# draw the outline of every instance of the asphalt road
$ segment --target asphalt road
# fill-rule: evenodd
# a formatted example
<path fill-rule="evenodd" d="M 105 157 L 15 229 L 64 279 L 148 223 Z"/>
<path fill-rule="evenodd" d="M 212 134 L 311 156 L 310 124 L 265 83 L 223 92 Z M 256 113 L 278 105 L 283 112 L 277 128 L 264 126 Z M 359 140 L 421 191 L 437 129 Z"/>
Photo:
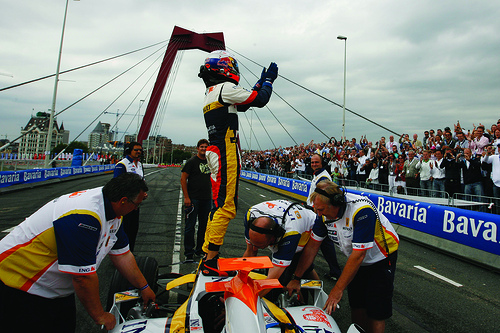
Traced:
<path fill-rule="evenodd" d="M 393 317 L 387 321 L 386 332 L 500 332 L 500 283 L 499 274 L 439 252 L 401 239 L 396 275 Z M 153 256 L 159 263 L 162 271 L 178 270 L 182 273 L 192 272 L 195 268 L 195 264 L 170 265 L 183 259 L 182 240 L 178 241 L 181 246 L 178 252 L 175 247 L 176 238 L 182 237 L 182 232 L 176 232 L 176 224 L 179 219 L 180 177 L 180 168 L 146 169 L 146 179 L 150 190 L 148 199 L 141 208 L 140 228 L 135 251 L 135 256 Z M 62 194 L 104 185 L 111 175 L 103 175 L 47 185 L 24 190 L 4 193 L 0 193 L 0 239 L 10 229 L 50 200 Z M 221 252 L 222 257 L 234 257 L 241 256 L 245 249 L 243 230 L 243 215 L 250 206 L 262 201 L 283 198 L 280 195 L 246 182 L 240 182 L 238 215 L 229 226 Z M 108 288 L 113 271 L 111 263 L 106 259 L 98 270 L 100 282 L 101 299 L 105 305 Z M 94 324 L 81 305 L 77 301 L 77 332 L 100 332 L 99 328 Z M 334 317 L 344 333 L 351 322 L 346 293 Z M 321 277 L 327 270 L 327 263 L 319 255 L 314 263 Z M 345 264 L 346 258 L 338 251 L 337 256 L 341 265 Z M 333 282 L 325 280 L 325 291 L 328 292 L 333 286 Z M 268 250 L 260 250 L 259 255 L 268 255 Z"/>

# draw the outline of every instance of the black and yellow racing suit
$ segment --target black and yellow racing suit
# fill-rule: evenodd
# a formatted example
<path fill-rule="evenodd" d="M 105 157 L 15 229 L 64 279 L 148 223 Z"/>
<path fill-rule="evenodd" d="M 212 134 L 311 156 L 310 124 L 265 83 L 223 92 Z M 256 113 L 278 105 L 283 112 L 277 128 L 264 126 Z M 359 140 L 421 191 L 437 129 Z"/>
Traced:
<path fill-rule="evenodd" d="M 207 87 L 203 111 L 206 125 L 208 132 L 210 145 L 206 150 L 207 163 L 210 168 L 214 206 L 209 216 L 203 249 L 204 252 L 213 251 L 218 251 L 223 241 L 229 221 L 235 217 L 237 205 L 238 183 L 240 172 L 240 148 L 238 132 L 238 111 L 245 111 L 251 107 L 262 107 L 266 105 L 272 93 L 272 83 L 266 83 L 258 90 L 249 91 L 231 82 L 226 82 Z"/>

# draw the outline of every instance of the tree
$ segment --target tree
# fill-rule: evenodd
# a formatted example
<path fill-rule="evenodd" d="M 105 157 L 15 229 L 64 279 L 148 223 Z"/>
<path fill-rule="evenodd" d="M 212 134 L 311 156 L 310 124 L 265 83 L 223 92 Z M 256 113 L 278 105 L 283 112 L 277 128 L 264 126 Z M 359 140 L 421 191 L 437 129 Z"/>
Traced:
<path fill-rule="evenodd" d="M 88 147 L 84 143 L 76 141 L 72 141 L 69 145 L 65 144 L 62 143 L 58 145 L 52 150 L 52 154 L 59 154 L 62 150 L 66 148 L 65 153 L 73 153 L 74 149 L 82 149 L 84 153 L 88 153 Z"/>
<path fill-rule="evenodd" d="M 53 154 L 57 155 L 58 154 L 65 148 L 69 145 L 62 143 L 60 144 L 59 144 L 55 147 L 53 148 L 52 153 Z"/>
<path fill-rule="evenodd" d="M 172 151 L 174 152 L 172 153 L 168 153 L 164 155 L 164 161 L 167 165 L 168 164 L 172 161 L 173 164 L 177 164 L 181 163 L 185 160 L 189 159 L 192 155 L 190 152 L 183 151 L 183 150 L 176 149 Z"/>
<path fill-rule="evenodd" d="M 88 149 L 87 145 L 81 142 L 75 141 L 74 141 L 69 144 L 67 149 L 66 152 L 68 152 L 73 153 L 74 149 L 82 149 L 83 153 L 88 153 Z"/>

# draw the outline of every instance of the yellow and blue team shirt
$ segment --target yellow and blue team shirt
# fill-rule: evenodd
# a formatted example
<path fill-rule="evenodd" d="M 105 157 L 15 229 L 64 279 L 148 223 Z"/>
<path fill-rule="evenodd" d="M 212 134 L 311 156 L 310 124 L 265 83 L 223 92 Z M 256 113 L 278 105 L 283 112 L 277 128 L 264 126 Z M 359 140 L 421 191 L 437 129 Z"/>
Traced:
<path fill-rule="evenodd" d="M 144 179 L 144 172 L 143 168 L 142 163 L 138 161 L 137 164 L 138 165 L 134 164 L 134 160 L 129 156 L 125 156 L 122 160 L 115 165 L 114 173 L 114 177 L 116 177 L 126 172 L 138 174 L 142 178 Z"/>
<path fill-rule="evenodd" d="M 67 296 L 74 293 L 72 281 L 72 276 L 94 274 L 102 261 L 107 254 L 120 255 L 129 251 L 128 239 L 121 226 L 121 217 L 115 214 L 109 201 L 103 195 L 101 187 L 61 196 L 46 204 L 20 224 L 10 233 L 0 241 L 0 280 L 7 286 L 46 298 L 54 298 Z"/>
<path fill-rule="evenodd" d="M 399 238 L 390 222 L 375 206 L 368 198 L 358 195 L 347 193 L 346 198 L 347 203 L 343 216 L 338 220 L 332 221 L 328 221 L 323 217 L 318 216 L 311 233 L 311 238 L 317 241 L 321 241 L 328 236 L 348 258 L 353 251 L 367 251 L 366 255 L 363 261 L 362 265 L 369 265 L 381 261 L 398 249 L 399 243 Z"/>
<path fill-rule="evenodd" d="M 309 193 L 307 200 L 307 205 L 312 206 L 313 206 L 313 203 L 310 198 L 311 194 L 315 192 L 314 191 L 317 185 L 320 181 L 327 180 L 332 181 L 332 179 L 329 173 L 323 168 L 321 168 L 313 173 L 314 176 L 310 184 Z"/>
<path fill-rule="evenodd" d="M 302 251 L 310 237 L 311 231 L 315 222 L 316 214 L 311 210 L 304 207 L 299 204 L 295 204 L 288 211 L 283 222 L 283 217 L 285 212 L 292 202 L 285 200 L 274 200 L 272 201 L 266 201 L 253 206 L 249 209 L 245 217 L 245 236 L 247 244 L 250 244 L 249 239 L 249 226 L 248 222 L 256 218 L 263 216 L 271 217 L 275 222 L 279 224 L 285 229 L 285 233 L 279 243 L 268 247 L 272 253 L 272 262 L 275 266 L 286 267 L 290 265 L 295 254 Z"/>

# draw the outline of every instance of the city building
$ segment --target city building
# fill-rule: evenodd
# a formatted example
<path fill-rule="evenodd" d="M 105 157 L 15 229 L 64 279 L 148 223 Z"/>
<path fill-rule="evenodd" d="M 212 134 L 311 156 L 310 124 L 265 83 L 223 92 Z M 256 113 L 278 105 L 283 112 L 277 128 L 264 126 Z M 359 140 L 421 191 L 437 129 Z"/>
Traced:
<path fill-rule="evenodd" d="M 69 144 L 69 137 L 70 131 L 65 129 L 64 127 L 64 123 L 62 122 L 61 121 L 60 132 L 62 135 L 62 143 L 65 144 Z"/>
<path fill-rule="evenodd" d="M 18 150 L 20 158 L 31 158 L 35 155 L 45 154 L 50 117 L 50 114 L 46 112 L 38 112 L 35 116 L 31 116 L 31 118 L 25 127 L 21 129 L 21 134 L 23 135 L 19 144 L 19 148 Z M 65 139 L 69 141 L 69 131 L 65 130 L 62 125 L 60 128 L 55 117 L 53 127 L 51 143 L 51 150 L 59 144 L 63 143 Z"/>
<path fill-rule="evenodd" d="M 156 136 L 150 136 L 147 140 L 143 140 L 142 145 L 144 150 L 143 157 L 144 155 L 143 161 L 147 161 L 149 163 L 163 163 L 164 155 L 172 152 L 172 140 L 168 138 L 163 136 L 158 135 Z"/>
<path fill-rule="evenodd" d="M 110 130 L 110 123 L 103 123 L 99 122 L 94 129 L 89 135 L 88 140 L 88 145 L 89 149 L 95 151 L 100 149 L 103 145 L 103 144 L 113 140 L 113 136 Z"/>
<path fill-rule="evenodd" d="M 125 135 L 124 138 L 124 143 L 127 143 L 136 141 L 136 139 L 137 135 L 133 134 L 131 135 Z"/>

